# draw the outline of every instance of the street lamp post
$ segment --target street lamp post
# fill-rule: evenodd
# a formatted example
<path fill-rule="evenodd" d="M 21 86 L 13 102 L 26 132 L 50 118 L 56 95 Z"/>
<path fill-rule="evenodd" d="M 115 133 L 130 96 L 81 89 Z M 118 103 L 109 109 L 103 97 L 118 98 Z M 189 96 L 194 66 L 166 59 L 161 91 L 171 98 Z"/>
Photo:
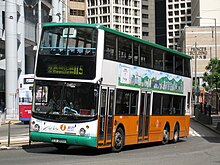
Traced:
<path fill-rule="evenodd" d="M 197 84 L 197 44 L 195 41 L 195 70 L 194 68 L 195 72 L 195 79 L 194 84 L 195 82 L 194 86 L 195 98 L 195 107 L 197 104 L 197 92 L 198 94 L 197 87 L 198 89 Z"/>
<path fill-rule="evenodd" d="M 216 18 L 206 18 L 200 17 L 196 17 L 196 19 L 205 19 L 214 20 L 214 24 L 215 38 L 215 58 L 218 59 L 218 57 L 217 52 L 218 54 L 217 47 L 217 31 L 216 22 Z"/>

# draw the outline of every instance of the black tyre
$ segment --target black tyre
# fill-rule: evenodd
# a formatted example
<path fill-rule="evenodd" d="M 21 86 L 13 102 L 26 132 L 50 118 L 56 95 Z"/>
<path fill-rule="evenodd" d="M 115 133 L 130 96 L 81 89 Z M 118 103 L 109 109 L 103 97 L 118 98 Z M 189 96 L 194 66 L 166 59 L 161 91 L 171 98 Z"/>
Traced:
<path fill-rule="evenodd" d="M 65 144 L 57 143 L 53 143 L 54 146 L 59 150 L 67 150 L 69 147 L 69 145 Z"/>
<path fill-rule="evenodd" d="M 173 137 L 173 143 L 176 143 L 179 139 L 179 129 L 178 125 L 175 125 Z"/>
<path fill-rule="evenodd" d="M 116 131 L 114 137 L 114 146 L 112 147 L 112 151 L 115 152 L 120 152 L 122 149 L 124 145 L 124 130 L 123 132 L 122 128 L 119 127 Z"/>
<path fill-rule="evenodd" d="M 163 137 L 162 144 L 167 144 L 169 141 L 170 133 L 168 127 L 166 126 L 163 131 Z"/>

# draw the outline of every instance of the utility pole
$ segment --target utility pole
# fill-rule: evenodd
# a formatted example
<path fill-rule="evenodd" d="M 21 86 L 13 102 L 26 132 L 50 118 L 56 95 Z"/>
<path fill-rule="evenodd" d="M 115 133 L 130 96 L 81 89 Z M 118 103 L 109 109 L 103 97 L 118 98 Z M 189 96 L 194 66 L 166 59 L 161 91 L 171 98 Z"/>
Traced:
<path fill-rule="evenodd" d="M 197 84 L 197 44 L 195 41 L 195 70 L 194 68 L 195 72 L 195 79 L 194 84 L 195 82 L 194 87 L 194 95 L 195 99 L 194 108 L 194 112 L 195 114 L 197 103 L 197 96 L 198 92 L 197 87 L 198 89 Z"/>
<path fill-rule="evenodd" d="M 61 18 L 61 13 L 59 13 L 59 1 L 55 0 L 52 0 L 52 7 L 53 5 L 52 14 L 52 22 L 60 22 Z"/>
<path fill-rule="evenodd" d="M 41 30 L 42 23 L 42 21 L 41 17 L 42 17 L 41 13 L 42 7 L 41 8 L 42 2 L 43 1 L 39 0 L 38 5 L 38 31 L 37 35 L 38 33 L 37 40 L 37 44 L 40 40 Z"/>
<path fill-rule="evenodd" d="M 17 62 L 17 5 L 16 0 L 6 0 L 5 3 L 5 44 L 6 64 L 6 95 L 6 119 L 17 119 L 18 117 L 18 110 L 16 105 L 18 81 Z"/>

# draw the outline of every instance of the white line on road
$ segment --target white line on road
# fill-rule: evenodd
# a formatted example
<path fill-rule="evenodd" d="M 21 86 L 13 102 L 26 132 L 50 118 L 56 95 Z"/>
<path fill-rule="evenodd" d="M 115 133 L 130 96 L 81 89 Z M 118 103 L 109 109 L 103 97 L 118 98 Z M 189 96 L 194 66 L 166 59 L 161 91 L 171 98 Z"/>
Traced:
<path fill-rule="evenodd" d="M 194 136 L 201 137 L 201 135 L 195 131 L 195 130 L 190 127 L 189 132 L 190 135 Z"/>

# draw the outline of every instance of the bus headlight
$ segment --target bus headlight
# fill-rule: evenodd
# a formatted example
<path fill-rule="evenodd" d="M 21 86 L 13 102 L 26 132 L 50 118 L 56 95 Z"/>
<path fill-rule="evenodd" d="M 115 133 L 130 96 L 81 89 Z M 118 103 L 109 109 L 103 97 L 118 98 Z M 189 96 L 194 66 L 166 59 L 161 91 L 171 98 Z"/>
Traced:
<path fill-rule="evenodd" d="M 85 136 L 86 130 L 83 128 L 82 127 L 79 131 L 79 133 L 81 136 Z"/>
<path fill-rule="evenodd" d="M 37 124 L 36 123 L 33 127 L 33 131 L 37 131 L 37 133 L 40 129 L 40 126 Z"/>

